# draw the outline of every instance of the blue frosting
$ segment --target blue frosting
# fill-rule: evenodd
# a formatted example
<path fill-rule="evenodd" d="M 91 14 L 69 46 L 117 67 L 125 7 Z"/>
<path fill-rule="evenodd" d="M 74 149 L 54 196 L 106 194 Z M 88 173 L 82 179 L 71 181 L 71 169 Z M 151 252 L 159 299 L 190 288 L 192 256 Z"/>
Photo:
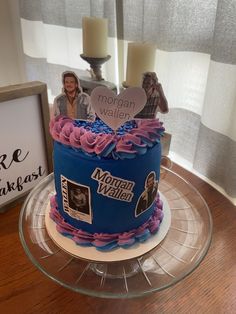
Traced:
<path fill-rule="evenodd" d="M 148 220 L 154 210 L 154 204 L 141 214 L 135 217 L 135 209 L 140 196 L 144 189 L 146 178 L 150 172 L 155 172 L 157 178 L 159 181 L 161 152 L 161 143 L 152 144 L 151 148 L 140 148 L 140 154 L 135 156 L 131 159 L 127 158 L 114 160 L 91 155 L 91 154 L 86 155 L 84 152 L 75 150 L 69 146 L 54 142 L 54 167 L 55 183 L 58 207 L 60 213 L 68 223 L 76 228 L 93 233 L 112 233 L 129 231 L 138 227 Z M 87 222 L 71 217 L 63 208 L 63 201 L 61 187 L 61 175 L 77 184 L 89 187 L 91 199 L 91 211 L 92 223 Z M 97 167 L 110 173 L 112 176 L 134 182 L 135 184 L 132 191 L 134 194 L 131 202 L 124 201 L 108 197 L 98 193 L 97 192 L 99 182 L 91 177 L 92 174 Z M 144 240 L 151 235 L 143 233 L 139 241 Z M 134 128 L 134 126 L 132 122 L 124 127 Z M 119 133 L 128 131 L 120 128 Z M 83 124 L 83 121 L 75 123 Z M 109 248 L 113 244 L 109 243 Z M 107 126 L 107 132 L 110 132 Z M 108 155 L 111 149 L 109 148 Z"/>
<path fill-rule="evenodd" d="M 94 122 L 85 121 L 79 120 L 75 120 L 75 122 L 76 126 L 80 127 L 84 127 L 87 130 L 89 130 L 97 134 L 101 133 L 108 134 L 114 134 L 114 131 L 106 124 L 101 120 L 97 118 Z M 128 121 L 120 127 L 119 128 L 116 133 L 118 135 L 123 135 L 125 134 L 134 128 L 136 128 L 136 124 L 134 120 L 130 120 L 132 121 Z"/>

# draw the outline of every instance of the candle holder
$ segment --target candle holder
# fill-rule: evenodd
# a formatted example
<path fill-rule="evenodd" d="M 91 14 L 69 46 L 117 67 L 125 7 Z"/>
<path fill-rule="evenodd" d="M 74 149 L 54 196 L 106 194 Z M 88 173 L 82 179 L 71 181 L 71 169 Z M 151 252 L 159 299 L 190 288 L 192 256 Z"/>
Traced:
<path fill-rule="evenodd" d="M 108 56 L 102 58 L 88 57 L 83 54 L 80 54 L 80 57 L 84 60 L 90 64 L 91 72 L 91 77 L 96 81 L 100 81 L 104 80 L 102 77 L 102 73 L 101 68 L 102 64 L 103 64 L 111 58 L 111 56 L 110 55 L 106 55 Z"/>
<path fill-rule="evenodd" d="M 122 83 L 122 87 L 125 89 L 131 87 L 125 82 L 127 81 L 123 81 Z"/>

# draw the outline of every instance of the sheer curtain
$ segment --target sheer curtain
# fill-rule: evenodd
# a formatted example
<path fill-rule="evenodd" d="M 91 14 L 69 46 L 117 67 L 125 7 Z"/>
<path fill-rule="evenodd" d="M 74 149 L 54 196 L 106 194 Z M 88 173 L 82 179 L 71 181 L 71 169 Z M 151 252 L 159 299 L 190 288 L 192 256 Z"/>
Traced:
<path fill-rule="evenodd" d="M 160 115 L 160 119 L 164 121 L 166 129 L 172 136 L 170 157 L 176 162 L 201 176 L 223 193 L 236 205 L 236 44 L 236 2 L 232 0 L 183 0 L 179 1 L 171 0 L 167 1 L 161 0 L 56 0 L 20 0 L 21 27 L 26 71 L 28 80 L 41 80 L 48 84 L 50 102 L 59 93 L 61 88 L 60 75 L 64 70 L 73 69 L 80 77 L 89 66 L 79 56 L 82 51 L 82 16 L 89 16 L 106 17 L 109 21 L 109 36 L 108 45 L 109 53 L 113 58 L 103 66 L 103 74 L 107 80 L 120 86 L 125 77 L 127 50 L 128 41 L 145 41 L 155 43 L 157 47 L 155 70 L 162 85 L 169 103 L 170 111 L 167 115 Z"/>

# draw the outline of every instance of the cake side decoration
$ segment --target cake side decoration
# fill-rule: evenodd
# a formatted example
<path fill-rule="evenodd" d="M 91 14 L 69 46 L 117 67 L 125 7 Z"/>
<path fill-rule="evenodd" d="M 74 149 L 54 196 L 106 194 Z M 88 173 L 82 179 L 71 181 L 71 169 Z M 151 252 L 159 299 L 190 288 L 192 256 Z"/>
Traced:
<path fill-rule="evenodd" d="M 62 175 L 61 176 L 61 189 L 63 197 L 63 208 L 66 213 L 71 217 L 78 220 L 83 221 L 87 223 L 92 224 L 92 219 L 91 196 L 91 191 L 89 186 L 83 184 L 79 184 L 70 180 Z"/>
<path fill-rule="evenodd" d="M 98 183 L 97 193 L 107 197 L 122 201 L 131 202 L 134 194 L 133 193 L 133 189 L 135 185 L 135 182 L 126 180 L 123 179 L 118 177 L 112 176 L 110 172 L 106 171 L 104 171 L 100 168 L 96 167 L 94 171 L 91 176 L 91 178 L 97 181 Z"/>
<path fill-rule="evenodd" d="M 149 173 L 145 181 L 145 188 L 141 195 L 140 196 L 137 203 L 135 214 L 136 217 L 141 214 L 149 208 L 153 203 L 156 197 L 158 190 L 158 182 L 156 179 L 156 175 L 154 171 L 153 171 Z"/>
<path fill-rule="evenodd" d="M 152 215 L 154 208 L 154 203 L 148 201 L 146 205 L 136 215 L 135 212 L 139 198 L 144 192 L 150 174 L 155 173 L 153 178 L 155 182 L 159 180 L 160 168 L 161 148 L 160 141 L 161 135 L 164 130 L 163 125 L 157 120 L 144 120 L 128 122 L 118 130 L 117 134 L 111 134 L 109 127 L 105 128 L 105 124 L 100 120 L 90 123 L 91 122 L 70 121 L 66 118 L 56 118 L 60 120 L 51 124 L 52 129 L 51 132 L 57 140 L 54 143 L 54 174 L 58 207 L 60 212 L 67 222 L 83 230 L 91 233 L 95 232 L 105 232 L 110 233 L 128 231 L 141 225 Z M 92 224 L 79 217 L 78 213 L 80 210 L 66 205 L 64 203 L 68 204 L 64 197 L 71 194 L 63 188 L 68 184 L 62 182 L 62 178 L 75 183 L 78 187 L 85 186 L 89 187 L 91 192 L 91 213 L 90 213 Z M 113 149 L 105 156 L 95 154 L 95 143 L 103 136 L 112 137 L 115 145 L 112 145 Z M 82 136 L 76 142 L 81 144 L 76 148 L 66 141 L 71 138 L 73 133 L 73 129 L 79 129 L 78 134 Z M 86 137 L 87 133 L 89 140 L 85 141 L 81 139 Z M 66 129 L 65 136 L 62 137 L 63 129 Z M 100 133 L 94 132 L 97 128 Z M 113 218 L 116 223 L 112 224 Z"/>

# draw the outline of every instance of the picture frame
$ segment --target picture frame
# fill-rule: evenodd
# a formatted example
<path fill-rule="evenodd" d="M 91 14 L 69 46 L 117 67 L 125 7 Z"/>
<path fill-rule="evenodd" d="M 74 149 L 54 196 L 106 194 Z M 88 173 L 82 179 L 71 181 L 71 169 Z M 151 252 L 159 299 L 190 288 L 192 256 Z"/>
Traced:
<path fill-rule="evenodd" d="M 38 184 L 40 180 L 47 176 L 53 170 L 52 155 L 52 140 L 49 133 L 49 125 L 50 119 L 49 106 L 47 92 L 47 84 L 37 81 L 33 81 L 21 84 L 0 87 L 0 212 L 3 212 L 25 198 L 32 188 Z"/>

